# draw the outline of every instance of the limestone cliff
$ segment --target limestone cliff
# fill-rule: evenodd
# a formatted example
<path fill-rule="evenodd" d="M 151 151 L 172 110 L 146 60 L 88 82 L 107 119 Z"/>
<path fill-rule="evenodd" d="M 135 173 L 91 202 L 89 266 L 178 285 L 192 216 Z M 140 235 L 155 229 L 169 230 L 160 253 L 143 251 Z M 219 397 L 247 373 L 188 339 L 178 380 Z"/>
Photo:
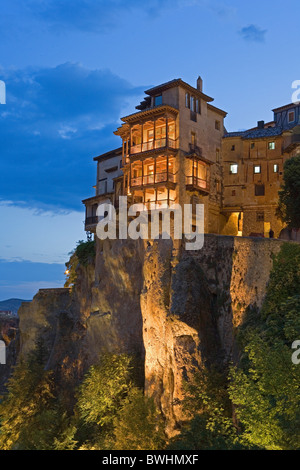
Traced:
<path fill-rule="evenodd" d="M 5 353 L 6 364 L 0 364 L 0 396 L 5 390 L 5 384 L 10 375 L 12 367 L 15 363 L 17 354 L 17 348 L 18 318 L 13 315 L 5 315 L 1 314 L 0 317 L 0 340 L 4 342 L 5 346 Z"/>
<path fill-rule="evenodd" d="M 146 393 L 153 395 L 165 417 L 170 434 L 183 417 L 176 400 L 182 396 L 182 379 L 190 376 L 196 368 L 215 363 L 221 365 L 236 356 L 234 337 L 236 328 L 243 320 L 243 316 L 247 308 L 261 305 L 272 265 L 272 255 L 278 252 L 282 242 L 274 240 L 206 235 L 203 249 L 198 251 L 187 251 L 167 240 L 155 242 L 133 241 L 97 241 L 96 258 L 94 264 L 78 268 L 76 289 L 41 290 L 30 304 L 24 304 L 19 311 L 20 323 L 20 356 L 26 356 L 33 347 L 36 341 L 42 338 L 48 352 L 48 368 L 53 369 L 62 386 L 69 391 L 74 388 L 90 365 L 97 361 L 101 352 L 125 352 L 136 355 L 143 364 Z"/>

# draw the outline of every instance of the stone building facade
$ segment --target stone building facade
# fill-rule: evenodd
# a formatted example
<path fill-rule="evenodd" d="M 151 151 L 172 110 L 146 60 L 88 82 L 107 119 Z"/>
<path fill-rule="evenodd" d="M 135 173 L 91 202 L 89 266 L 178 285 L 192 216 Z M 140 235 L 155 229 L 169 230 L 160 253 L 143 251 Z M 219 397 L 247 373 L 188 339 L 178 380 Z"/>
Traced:
<path fill-rule="evenodd" d="M 283 226 L 276 216 L 279 189 L 282 183 L 284 161 L 300 153 L 300 105 L 293 104 L 274 109 L 274 121 L 267 123 L 260 120 L 255 128 L 240 132 L 227 132 L 224 126 L 226 112 L 212 105 L 213 98 L 203 93 L 203 81 L 199 76 L 195 88 L 179 78 L 147 90 L 145 98 L 136 108 L 136 112 L 121 119 L 122 124 L 114 133 L 121 138 L 122 147 L 94 158 L 97 163 L 96 195 L 83 201 L 86 207 L 86 230 L 94 233 L 98 220 L 96 212 L 99 203 L 112 202 L 117 209 L 119 195 L 128 196 L 128 204 L 141 203 L 148 209 L 154 203 L 162 209 L 173 204 L 203 204 L 205 217 L 204 224 L 205 233 L 247 236 L 279 236 Z"/>
<path fill-rule="evenodd" d="M 283 168 L 286 160 L 296 155 L 300 155 L 300 105 L 291 104 L 274 110 L 274 121 L 267 123 L 259 121 L 257 127 L 252 129 L 241 132 L 226 133 L 223 138 L 222 147 L 223 183 L 223 206 L 222 211 L 226 216 L 226 224 L 222 231 L 223 234 L 250 236 L 255 235 L 268 237 L 271 230 L 276 238 L 280 235 L 283 225 L 276 215 L 276 210 L 278 202 L 278 193 L 283 181 Z"/>

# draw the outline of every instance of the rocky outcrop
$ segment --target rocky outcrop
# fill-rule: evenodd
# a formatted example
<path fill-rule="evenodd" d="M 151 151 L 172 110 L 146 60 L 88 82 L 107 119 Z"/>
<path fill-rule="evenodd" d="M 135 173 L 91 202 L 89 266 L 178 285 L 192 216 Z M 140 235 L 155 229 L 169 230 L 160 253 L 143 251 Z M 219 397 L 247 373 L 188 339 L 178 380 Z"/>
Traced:
<path fill-rule="evenodd" d="M 12 368 L 16 361 L 17 353 L 17 349 L 18 340 L 17 342 L 18 332 L 18 318 L 13 315 L 0 315 L 0 341 L 4 342 L 5 348 L 5 364 L 0 363 L 0 395 L 5 392 L 5 385 L 11 373 Z"/>
<path fill-rule="evenodd" d="M 97 361 L 103 352 L 125 352 L 136 356 L 143 365 L 145 389 L 147 393 L 153 396 L 165 417 L 168 431 L 172 434 L 183 417 L 178 401 L 182 396 L 182 381 L 192 375 L 195 369 L 213 364 L 223 365 L 235 356 L 235 330 L 242 321 L 247 308 L 261 307 L 272 264 L 272 256 L 280 251 L 281 241 L 273 240 L 206 235 L 204 246 L 200 251 L 185 251 L 181 245 L 174 245 L 170 240 L 150 241 L 97 241 L 95 264 L 78 268 L 78 278 L 75 290 L 41 290 L 30 304 L 23 305 L 19 311 L 20 323 L 20 355 L 26 356 L 41 337 L 48 352 L 47 367 L 54 370 L 61 386 L 67 390 L 73 389 L 89 366 Z"/>

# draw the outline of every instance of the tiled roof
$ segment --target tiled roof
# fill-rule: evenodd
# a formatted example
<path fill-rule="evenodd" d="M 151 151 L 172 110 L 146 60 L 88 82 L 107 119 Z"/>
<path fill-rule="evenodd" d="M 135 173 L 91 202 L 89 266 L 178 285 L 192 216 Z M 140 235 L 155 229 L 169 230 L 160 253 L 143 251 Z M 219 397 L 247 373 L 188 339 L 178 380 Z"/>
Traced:
<path fill-rule="evenodd" d="M 246 131 L 238 131 L 234 132 L 226 132 L 223 137 L 225 138 L 236 137 L 242 136 L 244 135 Z"/>
<path fill-rule="evenodd" d="M 281 135 L 282 131 L 282 127 L 271 127 L 269 128 L 259 129 L 255 129 L 251 131 L 246 131 L 245 135 L 242 137 L 245 139 L 253 139 L 267 137 L 271 137 L 279 135 Z"/>
<path fill-rule="evenodd" d="M 223 138 L 237 137 L 241 137 L 244 139 L 254 139 L 267 137 L 271 137 L 281 135 L 284 131 L 292 129 L 295 125 L 294 123 L 284 127 L 279 126 L 263 128 L 262 129 L 258 128 L 243 131 L 237 132 L 230 132 L 225 134 Z"/>

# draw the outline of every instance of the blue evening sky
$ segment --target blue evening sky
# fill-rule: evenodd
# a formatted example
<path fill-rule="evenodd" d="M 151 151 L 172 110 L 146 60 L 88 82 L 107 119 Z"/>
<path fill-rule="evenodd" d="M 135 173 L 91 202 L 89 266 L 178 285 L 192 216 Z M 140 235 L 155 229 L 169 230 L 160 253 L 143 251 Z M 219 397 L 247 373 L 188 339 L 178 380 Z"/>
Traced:
<path fill-rule="evenodd" d="M 228 112 L 226 128 L 230 131 L 253 127 L 258 120 L 272 120 L 271 109 L 291 102 L 292 82 L 300 79 L 300 70 L 298 57 L 300 0 L 273 1 L 200 0 L 0 0 L 0 80 L 6 81 L 6 104 L 0 104 L 0 154 L 1 164 L 0 199 L 0 300 L 12 297 L 30 299 L 40 287 L 62 286 L 64 281 L 64 264 L 77 241 L 86 237 L 83 228 L 84 212 L 81 200 L 93 195 L 96 167 L 93 157 L 120 145 L 119 139 L 112 134 L 120 122 L 120 117 L 134 111 L 134 107 L 142 99 L 144 90 L 174 78 L 181 78 L 194 86 L 198 75 L 204 79 L 204 92 L 215 98 L 214 104 Z"/>

